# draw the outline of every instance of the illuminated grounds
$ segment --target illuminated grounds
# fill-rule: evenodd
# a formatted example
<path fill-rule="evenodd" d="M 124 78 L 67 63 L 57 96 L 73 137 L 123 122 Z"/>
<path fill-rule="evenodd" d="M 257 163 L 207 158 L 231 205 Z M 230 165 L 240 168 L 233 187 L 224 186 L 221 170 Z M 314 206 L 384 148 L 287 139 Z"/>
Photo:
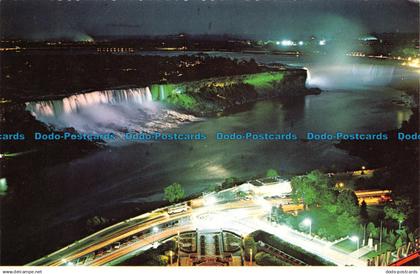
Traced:
<path fill-rule="evenodd" d="M 207 194 L 199 198 L 141 215 L 114 225 L 76 242 L 69 246 L 29 264 L 34 265 L 165 265 L 173 266 L 214 265 L 236 266 L 257 264 L 262 265 L 353 265 L 357 266 L 376 265 L 387 265 L 418 250 L 418 242 L 413 241 L 408 246 L 402 246 L 386 256 L 373 256 L 378 247 L 371 236 L 363 239 L 359 231 L 333 241 L 319 236 L 319 228 L 315 234 L 311 228 L 323 220 L 315 219 L 317 215 L 311 210 L 303 213 L 303 204 L 295 203 L 291 197 L 293 190 L 293 182 L 277 179 L 267 179 L 253 180 L 235 187 Z M 380 192 L 376 191 L 368 192 L 356 192 L 360 201 L 369 201 L 370 206 L 379 206 L 386 202 L 387 191 Z M 345 174 L 333 174 L 338 178 L 369 177 L 373 172 L 364 168 L 361 170 Z M 299 221 L 301 229 L 294 229 L 279 221 L 287 215 Z M 343 181 L 334 187 L 343 188 Z M 381 245 L 389 245 L 384 241 Z"/>

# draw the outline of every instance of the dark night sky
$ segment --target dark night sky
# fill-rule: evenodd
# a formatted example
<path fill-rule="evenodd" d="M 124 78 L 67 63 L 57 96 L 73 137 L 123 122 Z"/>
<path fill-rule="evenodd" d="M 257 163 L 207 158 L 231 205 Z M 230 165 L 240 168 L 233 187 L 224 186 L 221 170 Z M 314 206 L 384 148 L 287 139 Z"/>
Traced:
<path fill-rule="evenodd" d="M 417 0 L 276 0 L 213 0 L 198 0 L 194 1 L 174 0 L 115 0 L 70 0 L 44 0 L 26 1 L 1 0 L 1 22 L 0 27 L 3 37 L 14 37 L 36 39 L 47 39 L 63 37 L 73 39 L 82 39 L 89 35 L 149 35 L 172 34 L 183 32 L 194 34 L 232 34 L 245 37 L 279 39 L 306 37 L 312 34 L 329 38 L 342 34 L 355 34 L 373 32 L 417 32 L 419 21 L 419 4 Z"/>

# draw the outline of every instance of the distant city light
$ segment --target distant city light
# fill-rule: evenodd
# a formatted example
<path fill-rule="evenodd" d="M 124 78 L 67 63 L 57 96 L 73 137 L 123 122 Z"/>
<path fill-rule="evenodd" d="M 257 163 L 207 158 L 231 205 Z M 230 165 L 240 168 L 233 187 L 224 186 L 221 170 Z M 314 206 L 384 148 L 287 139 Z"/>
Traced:
<path fill-rule="evenodd" d="M 411 58 L 407 60 L 410 62 L 403 62 L 402 65 L 411 67 L 416 68 L 420 68 L 420 62 L 419 58 L 413 59 L 412 60 Z"/>
<path fill-rule="evenodd" d="M 319 43 L 319 45 L 323 46 L 326 45 L 326 40 L 320 40 Z"/>
<path fill-rule="evenodd" d="M 359 40 L 364 41 L 374 41 L 378 40 L 378 38 L 373 36 L 369 36 L 365 37 L 359 38 Z"/>
<path fill-rule="evenodd" d="M 282 46 L 292 46 L 293 45 L 293 41 L 289 40 L 282 40 L 281 43 Z"/>
<path fill-rule="evenodd" d="M 304 44 L 303 41 L 299 41 L 298 44 L 301 46 Z"/>
<path fill-rule="evenodd" d="M 280 41 L 276 41 L 276 45 L 280 45 Z"/>

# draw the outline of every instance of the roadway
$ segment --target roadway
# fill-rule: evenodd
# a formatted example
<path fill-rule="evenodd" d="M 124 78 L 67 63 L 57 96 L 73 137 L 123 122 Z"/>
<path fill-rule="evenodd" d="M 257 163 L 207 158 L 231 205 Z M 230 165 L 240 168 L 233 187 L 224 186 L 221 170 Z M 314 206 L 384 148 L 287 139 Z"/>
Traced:
<path fill-rule="evenodd" d="M 239 200 L 226 203 L 201 206 L 182 213 L 170 215 L 164 210 L 158 210 L 117 224 L 94 234 L 73 244 L 36 261 L 28 265 L 48 265 L 53 266 L 78 264 L 89 265 L 109 265 L 138 253 L 151 247 L 154 243 L 170 238 L 180 232 L 189 231 L 198 229 L 203 230 L 221 229 L 231 231 L 244 236 L 255 230 L 263 230 L 321 257 L 338 265 L 350 265 L 365 266 L 366 262 L 360 259 L 352 257 L 347 254 L 332 248 L 329 242 L 311 238 L 305 234 L 297 232 L 285 226 L 278 225 L 267 222 L 266 218 L 273 205 L 278 205 L 278 200 L 251 199 L 253 200 Z"/>
<path fill-rule="evenodd" d="M 193 215 L 191 210 L 180 214 L 168 215 L 165 210 L 158 210 L 151 213 L 147 213 L 114 225 L 87 237 L 44 257 L 27 265 L 43 265 L 54 266 L 65 265 L 77 259 L 96 251 L 100 250 L 129 237 L 154 228 L 172 221 L 178 221 L 190 218 Z M 253 204 L 249 201 L 241 201 L 239 202 L 230 203 L 227 205 L 219 205 L 214 208 L 219 207 L 223 209 L 230 208 L 239 208 L 246 207 L 246 204 Z M 156 232 L 151 231 L 144 236 L 148 237 L 150 233 L 156 234 Z"/>

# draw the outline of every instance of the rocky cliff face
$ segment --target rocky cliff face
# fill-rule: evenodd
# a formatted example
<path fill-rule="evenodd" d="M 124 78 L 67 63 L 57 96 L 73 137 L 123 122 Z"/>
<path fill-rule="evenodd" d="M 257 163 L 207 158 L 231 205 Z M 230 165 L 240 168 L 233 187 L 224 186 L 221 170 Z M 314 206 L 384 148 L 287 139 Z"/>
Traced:
<path fill-rule="evenodd" d="M 305 85 L 307 77 L 307 73 L 306 70 L 300 69 L 284 71 L 284 76 L 282 80 L 276 83 L 274 95 L 291 96 L 300 96 L 314 93 L 315 91 L 307 89 Z"/>
<path fill-rule="evenodd" d="M 158 100 L 168 104 L 199 116 L 207 116 L 226 111 L 234 107 L 255 101 L 283 96 L 302 96 L 310 94 L 317 94 L 320 90 L 306 89 L 305 84 L 307 75 L 306 70 L 300 69 L 289 69 L 291 70 L 276 71 L 245 75 L 206 79 L 198 81 L 184 83 L 180 84 L 154 85 L 151 88 L 154 100 Z"/>

